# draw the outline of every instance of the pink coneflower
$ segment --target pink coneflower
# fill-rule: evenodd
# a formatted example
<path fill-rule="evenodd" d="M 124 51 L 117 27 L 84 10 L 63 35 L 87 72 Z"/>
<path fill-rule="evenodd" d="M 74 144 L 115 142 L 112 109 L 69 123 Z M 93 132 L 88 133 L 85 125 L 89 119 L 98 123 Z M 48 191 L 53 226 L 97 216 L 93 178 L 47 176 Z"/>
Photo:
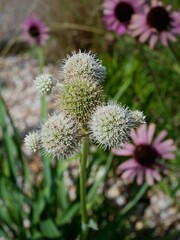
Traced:
<path fill-rule="evenodd" d="M 44 45 L 46 42 L 49 36 L 48 35 L 48 30 L 49 30 L 47 26 L 39 19 L 40 18 L 36 16 L 33 16 L 26 18 L 22 25 L 23 29 L 23 33 L 24 37 L 30 44 L 35 45 Z"/>
<path fill-rule="evenodd" d="M 154 47 L 157 42 L 159 38 L 164 46 L 168 46 L 168 41 L 174 42 L 177 40 L 176 39 L 175 35 L 180 33 L 180 14 L 177 12 L 171 12 L 171 7 L 169 4 L 167 7 L 163 6 L 162 2 L 158 0 L 152 0 L 151 2 L 151 6 L 146 6 L 144 13 L 139 14 L 135 14 L 132 16 L 132 20 L 130 25 L 129 26 L 130 29 L 133 37 L 138 37 L 140 42 L 143 43 L 149 40 L 149 44 L 150 48 L 154 48 Z"/>
<path fill-rule="evenodd" d="M 136 13 L 140 13 L 143 10 L 144 0 L 105 0 L 103 6 L 104 20 L 105 24 L 109 30 L 111 30 L 119 34 L 120 35 L 127 33 L 128 29 L 128 26 L 130 22 L 132 15 Z"/>
<path fill-rule="evenodd" d="M 175 155 L 176 147 L 172 139 L 164 140 L 168 132 L 163 131 L 153 140 L 154 133 L 156 128 L 155 124 L 150 124 L 149 127 L 145 124 L 144 124 L 135 131 L 132 132 L 132 139 L 135 144 L 126 143 L 122 149 L 112 149 L 113 154 L 120 156 L 131 156 L 131 158 L 119 165 L 117 169 L 117 173 L 120 174 L 123 179 L 128 179 L 131 183 L 137 176 L 137 182 L 139 185 L 143 183 L 144 177 L 145 175 L 148 185 L 152 185 L 154 182 L 154 180 L 159 181 L 161 180 L 161 176 L 158 170 L 165 172 L 164 170 L 166 169 L 162 164 L 157 161 L 163 159 L 174 159 Z"/>

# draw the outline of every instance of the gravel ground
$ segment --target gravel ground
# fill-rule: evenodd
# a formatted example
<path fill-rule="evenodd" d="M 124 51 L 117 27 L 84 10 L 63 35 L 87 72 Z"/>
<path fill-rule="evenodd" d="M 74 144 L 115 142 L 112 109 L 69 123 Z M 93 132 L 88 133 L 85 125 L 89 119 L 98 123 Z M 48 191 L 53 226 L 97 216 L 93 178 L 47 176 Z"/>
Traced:
<path fill-rule="evenodd" d="M 40 121 L 40 97 L 35 88 L 34 87 L 33 81 L 39 73 L 39 65 L 37 60 L 31 58 L 26 55 L 21 55 L 2 58 L 4 57 L 0 57 L 0 69 L 1 67 L 0 76 L 0 80 L 2 87 L 2 95 L 5 100 L 16 126 L 20 131 L 21 133 L 30 129 L 33 129 L 39 125 Z M 49 64 L 45 67 L 44 72 L 53 74 L 57 80 L 58 77 L 58 66 L 54 66 Z M 53 95 L 48 96 L 48 103 L 49 111 L 53 111 L 55 104 L 55 95 L 51 94 Z"/>

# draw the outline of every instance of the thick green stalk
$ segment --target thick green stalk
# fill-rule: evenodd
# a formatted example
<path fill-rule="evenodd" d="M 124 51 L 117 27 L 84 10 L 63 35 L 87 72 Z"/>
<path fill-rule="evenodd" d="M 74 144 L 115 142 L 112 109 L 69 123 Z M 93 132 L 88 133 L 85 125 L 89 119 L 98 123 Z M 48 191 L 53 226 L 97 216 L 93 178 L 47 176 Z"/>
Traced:
<path fill-rule="evenodd" d="M 47 109 L 47 105 L 46 96 L 42 95 L 44 96 L 41 96 L 41 119 L 43 123 L 45 119 L 46 119 L 48 110 Z"/>
<path fill-rule="evenodd" d="M 81 240 L 85 240 L 87 237 L 87 233 L 88 229 L 87 227 L 88 221 L 86 203 L 86 168 L 88 157 L 88 137 L 85 137 L 83 141 L 82 148 L 82 152 L 80 162 L 80 203 L 81 221 Z"/>

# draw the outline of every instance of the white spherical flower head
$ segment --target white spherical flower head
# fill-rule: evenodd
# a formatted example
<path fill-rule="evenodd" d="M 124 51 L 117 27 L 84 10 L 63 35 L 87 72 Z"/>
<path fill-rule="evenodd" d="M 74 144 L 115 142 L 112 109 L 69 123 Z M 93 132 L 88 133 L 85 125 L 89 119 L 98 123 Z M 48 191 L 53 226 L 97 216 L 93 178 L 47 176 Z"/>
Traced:
<path fill-rule="evenodd" d="M 54 156 L 61 157 L 65 158 L 73 154 L 79 150 L 81 139 L 81 128 L 79 124 L 72 118 L 62 112 L 57 115 L 52 116 L 43 124 L 41 132 L 41 136 L 42 146 L 44 149 L 48 154 L 52 154 Z"/>
<path fill-rule="evenodd" d="M 61 72 L 62 78 L 66 81 L 72 80 L 75 78 L 80 77 L 84 78 L 84 80 L 88 79 L 91 80 L 100 81 L 104 79 L 106 75 L 106 69 L 102 64 L 100 60 L 96 57 L 96 55 L 91 52 L 83 52 L 79 51 L 78 53 L 73 52 L 71 56 L 67 55 L 67 58 L 63 60 L 63 63 L 61 67 Z"/>
<path fill-rule="evenodd" d="M 24 140 L 26 147 L 30 149 L 31 151 L 36 152 L 40 147 L 40 137 L 38 132 L 31 132 L 33 133 L 29 133 L 28 136 L 27 134 Z"/>
<path fill-rule="evenodd" d="M 65 82 L 61 85 L 59 94 L 58 105 L 60 109 L 61 110 L 69 114 L 75 118 L 84 126 L 86 126 L 92 113 L 96 108 L 98 106 L 103 104 L 104 100 L 104 94 L 102 90 L 102 87 L 97 82 L 86 80 L 86 81 L 81 77 L 78 78 L 67 82 Z"/>
<path fill-rule="evenodd" d="M 125 141 L 128 141 L 130 134 L 130 127 L 127 120 L 129 115 L 129 110 L 117 104 L 109 104 L 107 105 L 98 107 L 94 113 L 93 114 L 89 124 L 90 129 L 91 133 L 91 137 L 96 143 L 105 148 L 117 148 L 121 146 Z"/>
<path fill-rule="evenodd" d="M 40 94 L 43 95 L 47 95 L 51 93 L 52 89 L 55 84 L 55 81 L 52 75 L 50 74 L 40 74 L 39 77 L 38 75 L 34 81 L 35 87 Z"/>

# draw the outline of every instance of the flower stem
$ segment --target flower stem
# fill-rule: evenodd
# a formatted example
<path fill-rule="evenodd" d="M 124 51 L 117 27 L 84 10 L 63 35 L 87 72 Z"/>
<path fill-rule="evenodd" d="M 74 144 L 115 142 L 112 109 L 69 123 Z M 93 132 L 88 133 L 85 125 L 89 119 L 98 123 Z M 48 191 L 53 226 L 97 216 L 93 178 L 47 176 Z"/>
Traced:
<path fill-rule="evenodd" d="M 86 205 L 86 167 L 88 156 L 88 137 L 85 137 L 82 144 L 82 152 L 80 162 L 80 203 L 81 221 L 81 240 L 85 240 L 87 237 L 87 225 L 88 221 Z"/>
<path fill-rule="evenodd" d="M 44 96 L 41 96 L 41 119 L 44 123 L 45 118 L 46 120 L 47 114 L 47 107 L 46 96 L 42 95 Z"/>

